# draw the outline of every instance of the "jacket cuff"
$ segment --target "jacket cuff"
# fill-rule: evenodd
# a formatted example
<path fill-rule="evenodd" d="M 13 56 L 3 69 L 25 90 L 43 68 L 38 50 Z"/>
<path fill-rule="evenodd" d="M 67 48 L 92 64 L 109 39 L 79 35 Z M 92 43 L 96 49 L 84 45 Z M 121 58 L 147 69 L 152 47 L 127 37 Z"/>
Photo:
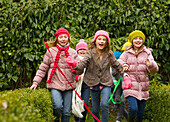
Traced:
<path fill-rule="evenodd" d="M 147 67 L 151 68 L 153 66 L 153 62 L 148 58 L 148 59 L 150 63 L 151 64 Z"/>
<path fill-rule="evenodd" d="M 33 84 L 38 85 L 38 82 L 34 81 L 33 80 Z"/>

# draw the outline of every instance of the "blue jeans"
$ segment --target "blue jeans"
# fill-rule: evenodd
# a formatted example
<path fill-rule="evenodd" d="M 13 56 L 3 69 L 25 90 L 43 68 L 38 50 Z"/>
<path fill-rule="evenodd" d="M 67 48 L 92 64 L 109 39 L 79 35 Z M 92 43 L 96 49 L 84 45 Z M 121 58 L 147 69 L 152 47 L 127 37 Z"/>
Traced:
<path fill-rule="evenodd" d="M 102 122 L 108 122 L 109 114 L 109 105 L 108 101 L 110 97 L 111 87 L 101 85 L 101 84 L 98 85 L 93 87 L 93 89 L 91 89 L 91 95 L 92 107 L 92 111 L 95 116 L 99 119 L 100 119 L 100 114 L 99 116 L 100 109 L 101 107 L 101 112 Z M 98 87 L 103 86 L 103 88 L 101 89 Z M 97 122 L 96 119 L 95 122 Z"/>
<path fill-rule="evenodd" d="M 72 94 L 73 90 L 62 91 L 54 89 L 51 89 L 51 92 L 53 101 L 53 105 L 54 113 L 56 117 L 57 122 L 60 118 L 61 117 L 61 122 L 69 122 L 70 118 L 70 114 L 72 102 Z M 60 116 L 62 115 L 62 117 Z"/>
<path fill-rule="evenodd" d="M 144 120 L 143 119 L 145 108 L 145 104 L 146 100 L 139 100 L 134 97 L 130 96 L 126 98 L 128 99 L 127 100 L 129 105 L 129 116 L 132 117 L 136 117 L 136 120 L 140 121 Z"/>
<path fill-rule="evenodd" d="M 89 86 L 87 86 L 83 81 L 82 85 L 81 96 L 85 103 L 88 105 L 89 100 L 90 90 Z M 85 122 L 86 118 L 87 110 L 86 108 L 85 111 L 82 113 L 83 117 L 82 119 L 81 117 L 81 119 L 75 116 L 74 117 L 75 121 L 78 122 Z"/>

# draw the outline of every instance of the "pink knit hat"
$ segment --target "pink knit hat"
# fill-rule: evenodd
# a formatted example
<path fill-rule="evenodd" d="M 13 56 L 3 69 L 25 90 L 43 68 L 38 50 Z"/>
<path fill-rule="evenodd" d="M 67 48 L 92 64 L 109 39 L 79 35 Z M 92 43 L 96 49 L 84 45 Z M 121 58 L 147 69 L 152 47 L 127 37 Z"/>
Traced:
<path fill-rule="evenodd" d="M 83 39 L 80 39 L 78 44 L 76 46 L 76 51 L 81 50 L 79 49 L 84 49 L 88 50 L 87 42 L 86 44 Z"/>
<path fill-rule="evenodd" d="M 66 34 L 69 38 L 69 33 L 66 29 L 62 28 L 59 28 L 54 34 L 56 39 L 59 35 L 64 34 Z"/>
<path fill-rule="evenodd" d="M 98 30 L 95 34 L 94 38 L 94 42 L 96 40 L 98 36 L 105 36 L 107 39 L 109 44 L 110 42 L 109 35 L 106 31 L 102 30 Z"/>

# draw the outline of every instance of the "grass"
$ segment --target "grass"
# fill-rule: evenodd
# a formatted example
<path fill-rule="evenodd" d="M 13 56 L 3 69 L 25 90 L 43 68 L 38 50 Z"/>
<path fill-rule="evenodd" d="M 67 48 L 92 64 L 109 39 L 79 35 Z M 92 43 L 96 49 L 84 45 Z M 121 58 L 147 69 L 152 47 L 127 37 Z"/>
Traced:
<path fill-rule="evenodd" d="M 107 122 L 116 122 L 116 120 L 117 112 L 113 112 L 112 107 L 113 109 L 113 106 L 110 102 L 109 107 L 109 113 L 110 111 L 109 116 L 109 121 Z M 94 120 L 91 114 L 88 112 L 86 118 L 86 122 L 93 122 Z M 76 122 L 74 120 L 74 116 L 72 113 L 70 120 L 70 122 Z M 120 121 L 123 122 L 127 122 L 125 118 L 123 117 L 124 118 Z M 125 106 L 126 108 L 128 111 L 128 104 L 127 102 Z M 92 110 L 91 105 L 90 103 L 89 108 L 92 112 Z M 143 122 L 150 122 L 147 120 L 143 120 Z"/>
<path fill-rule="evenodd" d="M 112 105 L 108 106 L 111 107 L 108 109 L 110 109 L 109 113 L 110 111 L 109 116 L 109 122 L 115 122 L 116 120 L 117 112 L 113 112 L 112 109 Z M 93 122 L 94 120 L 91 114 L 88 112 L 86 118 L 86 122 Z M 70 122 L 74 122 L 74 116 L 72 113 L 70 120 Z M 125 118 L 123 117 L 122 121 L 120 122 L 127 122 Z M 92 105 L 89 105 L 89 108 L 92 112 L 91 106 Z"/>

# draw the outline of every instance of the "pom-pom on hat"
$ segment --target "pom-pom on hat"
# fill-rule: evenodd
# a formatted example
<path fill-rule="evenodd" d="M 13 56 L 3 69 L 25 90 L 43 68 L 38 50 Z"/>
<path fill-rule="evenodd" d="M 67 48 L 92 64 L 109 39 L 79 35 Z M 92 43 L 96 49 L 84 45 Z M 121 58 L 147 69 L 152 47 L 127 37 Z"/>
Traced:
<path fill-rule="evenodd" d="M 136 30 L 134 31 L 129 34 L 128 40 L 131 44 L 133 40 L 133 39 L 137 37 L 142 37 L 143 41 L 144 44 L 145 40 L 145 36 L 143 32 L 138 30 Z"/>
<path fill-rule="evenodd" d="M 69 38 L 69 33 L 66 29 L 62 28 L 59 28 L 54 34 L 56 39 L 59 35 L 64 34 L 66 34 Z"/>
<path fill-rule="evenodd" d="M 133 43 L 127 42 L 125 43 L 124 44 L 122 48 L 123 51 L 127 50 L 132 44 Z"/>
<path fill-rule="evenodd" d="M 109 44 L 110 42 L 109 35 L 106 31 L 102 30 L 98 30 L 95 34 L 94 38 L 94 42 L 96 40 L 98 36 L 105 36 L 107 39 Z"/>
<path fill-rule="evenodd" d="M 81 50 L 79 49 L 84 49 L 88 50 L 87 42 L 86 44 L 83 39 L 80 39 L 78 44 L 76 46 L 76 51 Z"/>
<path fill-rule="evenodd" d="M 114 54 L 116 59 L 118 59 L 120 57 L 121 53 L 120 51 L 116 51 L 112 54 Z"/>

